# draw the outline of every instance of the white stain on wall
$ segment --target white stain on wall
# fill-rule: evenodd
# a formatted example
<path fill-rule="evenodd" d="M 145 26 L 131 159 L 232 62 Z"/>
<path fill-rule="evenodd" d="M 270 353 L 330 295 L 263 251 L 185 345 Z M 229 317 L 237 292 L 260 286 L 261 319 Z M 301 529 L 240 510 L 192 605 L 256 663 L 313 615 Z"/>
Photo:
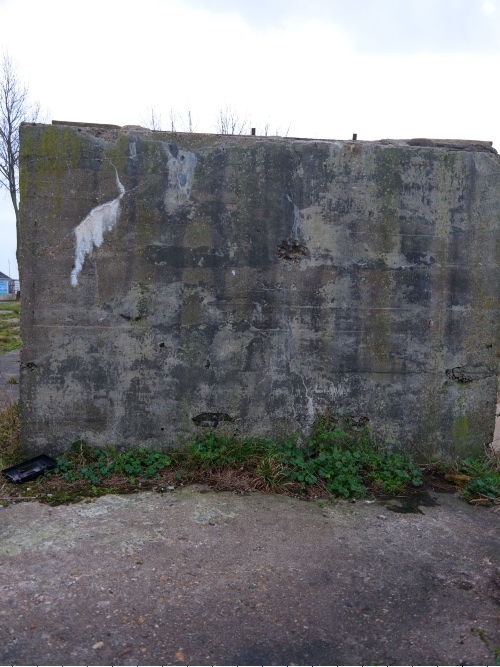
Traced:
<path fill-rule="evenodd" d="M 125 189 L 120 180 L 115 167 L 117 186 L 120 194 L 116 199 L 96 207 L 87 216 L 74 230 L 76 242 L 74 267 L 71 273 L 71 284 L 74 286 L 78 285 L 78 276 L 82 269 L 86 256 L 91 254 L 93 247 L 100 247 L 103 241 L 104 233 L 112 230 L 116 224 L 120 213 L 120 201 L 125 193 Z M 175 144 L 163 142 L 168 162 L 168 188 L 164 197 L 165 208 L 168 214 L 173 213 L 180 207 L 186 204 L 190 196 L 196 161 L 195 153 L 182 151 Z M 131 158 L 135 158 L 137 154 L 136 143 L 131 141 L 129 148 Z"/>
<path fill-rule="evenodd" d="M 305 423 L 307 433 L 309 433 L 312 426 L 314 422 L 315 417 L 315 413 L 314 400 L 308 388 L 304 378 L 302 374 L 293 369 L 290 363 L 290 371 L 296 375 L 301 379 L 305 391 L 305 395 L 307 403 L 307 419 Z"/>
<path fill-rule="evenodd" d="M 79 225 L 74 230 L 76 242 L 74 267 L 71 273 L 71 284 L 75 287 L 78 283 L 78 276 L 83 266 L 86 256 L 92 252 L 93 247 L 100 247 L 103 241 L 104 233 L 112 230 L 118 219 L 120 211 L 120 201 L 125 193 L 125 189 L 120 180 L 117 171 L 115 167 L 117 186 L 120 194 L 116 199 L 101 205 L 95 207 Z"/>
<path fill-rule="evenodd" d="M 291 238 L 298 241 L 299 227 L 301 220 L 301 213 L 299 209 L 291 197 L 287 194 L 286 196 L 289 202 L 293 203 L 294 211 L 294 219 L 291 231 Z"/>
<path fill-rule="evenodd" d="M 168 214 L 172 214 L 180 207 L 186 204 L 190 196 L 196 161 L 196 157 L 194 153 L 180 150 L 175 143 L 162 142 L 167 155 L 168 165 L 168 188 L 165 194 L 164 199 L 165 209 Z"/>

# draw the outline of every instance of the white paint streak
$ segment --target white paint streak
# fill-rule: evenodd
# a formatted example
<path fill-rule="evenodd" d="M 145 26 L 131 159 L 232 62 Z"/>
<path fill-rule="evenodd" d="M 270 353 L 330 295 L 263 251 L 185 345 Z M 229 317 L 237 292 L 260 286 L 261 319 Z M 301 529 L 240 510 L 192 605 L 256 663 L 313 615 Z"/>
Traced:
<path fill-rule="evenodd" d="M 301 217 L 300 210 L 289 195 L 286 195 L 288 200 L 293 204 L 294 210 L 294 219 L 292 227 L 291 235 L 293 240 L 298 240 L 298 234 Z"/>
<path fill-rule="evenodd" d="M 308 416 L 306 424 L 309 431 L 312 426 L 314 422 L 315 416 L 315 412 L 313 398 L 310 393 L 307 386 L 303 376 L 298 372 L 292 368 L 290 363 L 290 368 L 291 372 L 298 376 L 301 380 L 304 388 L 307 402 L 307 414 Z"/>
<path fill-rule="evenodd" d="M 115 225 L 120 213 L 120 201 L 125 193 L 125 189 L 119 179 L 117 171 L 115 167 L 117 186 L 120 194 L 116 199 L 96 207 L 87 216 L 74 230 L 76 240 L 75 253 L 75 260 L 74 267 L 71 273 L 71 284 L 75 287 L 78 283 L 78 276 L 83 266 L 86 256 L 90 254 L 94 246 L 100 247 L 103 241 L 104 232 L 110 231 Z"/>

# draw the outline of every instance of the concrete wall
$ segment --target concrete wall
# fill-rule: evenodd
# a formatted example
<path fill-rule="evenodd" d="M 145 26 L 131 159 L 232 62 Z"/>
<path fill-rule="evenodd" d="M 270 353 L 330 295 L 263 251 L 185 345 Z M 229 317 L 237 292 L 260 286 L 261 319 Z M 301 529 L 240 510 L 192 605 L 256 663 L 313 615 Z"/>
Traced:
<path fill-rule="evenodd" d="M 165 446 L 180 442 L 199 429 L 216 426 L 246 435 L 307 433 L 317 410 L 368 418 L 378 438 L 414 453 L 462 454 L 479 451 L 492 437 L 496 400 L 499 344 L 500 160 L 488 142 L 432 142 L 428 140 L 361 142 L 162 133 L 132 127 L 60 125 L 26 125 L 21 128 L 19 260 L 23 287 L 21 386 L 24 446 L 29 453 L 59 451 L 79 437 L 96 444 Z"/>

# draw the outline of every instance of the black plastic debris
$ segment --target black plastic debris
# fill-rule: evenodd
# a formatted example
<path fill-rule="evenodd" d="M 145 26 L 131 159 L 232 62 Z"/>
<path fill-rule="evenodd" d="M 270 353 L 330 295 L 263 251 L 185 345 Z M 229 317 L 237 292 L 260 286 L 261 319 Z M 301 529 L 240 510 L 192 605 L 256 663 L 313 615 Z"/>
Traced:
<path fill-rule="evenodd" d="M 7 468 L 2 470 L 2 474 L 10 481 L 16 483 L 21 483 L 36 478 L 45 471 L 53 469 L 56 465 L 56 461 L 50 457 L 45 455 L 40 455 L 16 465 Z"/>

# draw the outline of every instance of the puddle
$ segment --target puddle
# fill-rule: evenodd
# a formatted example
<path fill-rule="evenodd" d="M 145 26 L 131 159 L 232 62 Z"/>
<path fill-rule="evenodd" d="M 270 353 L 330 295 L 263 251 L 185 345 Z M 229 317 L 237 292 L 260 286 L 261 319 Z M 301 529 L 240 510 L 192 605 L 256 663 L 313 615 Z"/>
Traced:
<path fill-rule="evenodd" d="M 394 504 L 394 499 L 384 503 L 388 510 L 398 513 L 409 514 L 425 514 L 419 507 L 435 507 L 440 505 L 440 503 L 426 491 L 421 491 L 404 498 L 400 498 L 395 502 L 399 502 L 400 504 Z"/>

